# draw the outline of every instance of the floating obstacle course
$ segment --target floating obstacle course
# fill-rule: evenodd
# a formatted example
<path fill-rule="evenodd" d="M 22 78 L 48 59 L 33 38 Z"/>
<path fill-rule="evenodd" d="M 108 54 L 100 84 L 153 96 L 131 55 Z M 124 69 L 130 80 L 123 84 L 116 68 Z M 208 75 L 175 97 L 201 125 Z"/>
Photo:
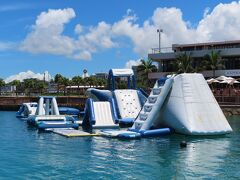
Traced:
<path fill-rule="evenodd" d="M 73 128 L 77 129 L 79 125 L 76 123 L 73 117 L 65 115 L 60 115 L 59 110 L 57 103 L 56 98 L 51 96 L 41 96 L 39 99 L 39 100 L 37 108 L 35 115 L 30 116 L 27 120 L 28 124 L 36 126 L 38 129 L 43 130 L 47 129 L 48 128 Z"/>

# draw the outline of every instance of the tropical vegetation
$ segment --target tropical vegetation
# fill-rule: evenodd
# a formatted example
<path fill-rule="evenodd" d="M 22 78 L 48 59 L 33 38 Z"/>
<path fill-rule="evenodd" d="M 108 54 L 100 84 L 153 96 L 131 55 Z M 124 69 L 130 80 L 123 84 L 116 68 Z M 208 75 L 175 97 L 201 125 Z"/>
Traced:
<path fill-rule="evenodd" d="M 8 85 L 17 87 L 15 92 L 17 96 L 19 93 L 27 95 L 40 94 L 45 94 L 49 92 L 47 90 L 51 84 L 57 89 L 54 93 L 57 95 L 83 95 L 83 92 L 89 87 L 107 88 L 107 79 L 102 78 L 98 78 L 94 76 L 83 78 L 79 75 L 75 76 L 71 79 L 67 78 L 60 74 L 56 74 L 51 82 L 46 82 L 42 80 L 32 78 L 30 79 L 26 79 L 21 82 L 19 80 L 15 80 L 9 83 L 5 83 L 3 79 L 0 78 L 0 90 L 3 86 Z M 177 73 L 183 73 L 196 72 L 206 70 L 212 70 L 213 77 L 215 77 L 215 72 L 217 69 L 224 68 L 224 62 L 220 55 L 220 51 L 211 51 L 211 53 L 205 56 L 202 61 L 198 61 L 194 62 L 191 56 L 193 54 L 184 52 L 185 53 L 180 54 L 176 57 L 176 61 L 172 65 L 173 69 L 175 69 Z M 155 82 L 148 79 L 149 73 L 156 72 L 158 68 L 153 63 L 152 59 L 146 59 L 148 60 L 141 59 L 139 64 L 136 68 L 136 72 L 137 86 L 149 91 L 150 86 L 151 88 Z M 116 86 L 119 88 L 126 88 L 127 84 L 116 78 Z M 67 86 L 75 86 L 72 91 L 69 92 L 67 89 Z"/>
<path fill-rule="evenodd" d="M 137 66 L 137 82 L 138 86 L 143 88 L 146 89 L 147 87 L 151 87 L 152 82 L 151 81 L 150 79 L 149 81 L 148 75 L 149 73 L 156 72 L 157 70 L 157 68 L 155 64 L 154 66 L 152 59 L 150 59 L 150 58 L 146 60 L 142 59 L 140 61 L 140 65 Z"/>
<path fill-rule="evenodd" d="M 0 78 L 0 92 L 1 94 L 1 89 L 5 84 L 4 80 Z"/>
<path fill-rule="evenodd" d="M 206 55 L 202 64 L 203 68 L 207 70 L 210 69 L 212 70 L 212 74 L 214 78 L 215 76 L 215 71 L 220 68 L 225 68 L 224 64 L 224 60 L 221 58 L 220 51 L 211 51 L 211 53 Z"/>
<path fill-rule="evenodd" d="M 183 53 L 178 55 L 176 59 L 176 60 L 173 65 L 174 67 L 177 71 L 177 73 L 189 73 L 194 71 L 193 64 L 193 59 L 192 61 L 191 53 L 187 53 L 185 52 Z"/>

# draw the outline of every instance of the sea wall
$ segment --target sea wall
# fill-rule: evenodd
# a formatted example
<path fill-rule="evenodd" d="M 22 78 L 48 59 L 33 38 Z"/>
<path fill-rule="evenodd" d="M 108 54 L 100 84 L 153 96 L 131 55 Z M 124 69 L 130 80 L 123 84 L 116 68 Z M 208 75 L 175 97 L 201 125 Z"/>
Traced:
<path fill-rule="evenodd" d="M 236 115 L 240 115 L 240 105 L 224 105 L 222 106 L 221 107 L 221 108 L 223 112 L 225 115 L 226 116 Z"/>
<path fill-rule="evenodd" d="M 19 107 L 22 103 L 29 102 L 36 102 L 38 101 L 38 97 L 32 97 L 34 96 L 27 97 L 17 96 L 19 97 L 0 96 L 0 110 L 15 111 L 19 109 Z M 58 96 L 57 99 L 59 106 L 68 106 L 78 108 L 78 109 L 83 110 L 85 106 L 85 102 L 87 98 L 88 97 L 82 96 Z M 226 116 L 236 115 L 240 115 L 240 105 L 221 105 L 220 104 L 221 108 Z"/>
<path fill-rule="evenodd" d="M 24 97 L 20 96 L 16 97 L 2 96 L 0 98 L 0 110 L 4 110 L 15 111 L 19 109 L 19 107 L 22 103 L 31 102 L 36 102 L 38 101 L 38 97 Z M 61 106 L 68 106 L 77 108 L 81 110 L 83 110 L 85 105 L 86 97 L 84 96 L 58 96 L 57 99 L 58 105 Z"/>

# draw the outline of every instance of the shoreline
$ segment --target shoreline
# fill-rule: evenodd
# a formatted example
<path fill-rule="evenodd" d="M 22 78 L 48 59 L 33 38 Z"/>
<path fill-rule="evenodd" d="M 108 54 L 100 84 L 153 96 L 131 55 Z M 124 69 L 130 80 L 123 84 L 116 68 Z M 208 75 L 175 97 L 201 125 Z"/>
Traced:
<path fill-rule="evenodd" d="M 23 97 L 19 96 L 17 97 L 5 96 L 1 96 L 0 99 L 0 110 L 5 111 L 17 111 L 22 103 L 29 102 L 36 102 L 38 101 L 38 97 L 31 96 L 29 97 Z M 80 110 L 83 110 L 85 106 L 85 102 L 87 99 L 87 97 L 79 96 L 55 96 L 57 97 L 57 101 L 59 106 L 65 106 L 72 107 L 76 108 Z M 226 105 L 228 104 L 222 105 L 220 103 L 220 106 L 225 116 L 238 115 L 240 115 L 240 105 L 231 105 L 233 104 Z"/>
<path fill-rule="evenodd" d="M 240 115 L 240 105 L 220 105 L 221 108 L 225 116 Z"/>
<path fill-rule="evenodd" d="M 31 102 L 38 102 L 38 99 L 40 98 L 33 96 L 26 97 L 20 96 L 16 97 L 6 96 L 1 96 L 0 99 L 0 110 L 11 111 L 17 111 L 22 104 L 22 103 Z M 85 106 L 85 102 L 87 98 L 83 96 L 56 96 L 58 105 L 60 106 L 64 106 L 73 107 L 78 109 L 83 110 Z"/>

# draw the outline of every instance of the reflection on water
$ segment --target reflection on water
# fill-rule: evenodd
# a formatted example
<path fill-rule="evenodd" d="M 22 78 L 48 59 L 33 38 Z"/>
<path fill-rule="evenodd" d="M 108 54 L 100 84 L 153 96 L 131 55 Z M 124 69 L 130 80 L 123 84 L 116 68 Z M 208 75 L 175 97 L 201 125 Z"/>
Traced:
<path fill-rule="evenodd" d="M 239 144 L 240 134 L 240 118 L 236 116 L 228 119 L 235 133 L 224 136 L 212 137 L 193 137 L 181 135 L 171 135 L 158 138 L 150 138 L 128 141 L 98 137 L 70 138 L 65 138 L 61 136 L 50 133 L 38 133 L 34 128 L 29 128 L 25 122 L 15 118 L 14 113 L 8 112 L 0 112 L 0 177 L 16 178 L 23 177 L 23 179 L 44 179 L 48 178 L 53 179 L 90 179 L 234 179 L 240 177 L 239 168 L 239 162 L 240 148 Z M 187 148 L 180 149 L 179 144 L 182 140 L 186 140 L 188 144 Z"/>

